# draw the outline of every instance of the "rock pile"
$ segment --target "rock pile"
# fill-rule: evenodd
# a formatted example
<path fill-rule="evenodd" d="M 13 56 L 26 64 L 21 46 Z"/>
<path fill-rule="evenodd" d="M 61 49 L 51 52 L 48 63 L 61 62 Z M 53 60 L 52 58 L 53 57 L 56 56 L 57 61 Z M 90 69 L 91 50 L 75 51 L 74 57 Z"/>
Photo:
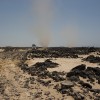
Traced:
<path fill-rule="evenodd" d="M 82 65 L 77 66 L 71 70 L 71 71 L 67 73 L 67 77 L 70 78 L 75 81 L 76 80 L 78 79 L 76 78 L 80 77 L 78 76 L 85 77 L 84 73 L 86 72 L 84 72 L 86 68 L 86 65 L 82 64 Z M 74 79 L 75 77 L 75 80 Z"/>
<path fill-rule="evenodd" d="M 99 79 L 100 73 L 100 68 L 98 67 L 92 68 L 94 67 L 87 67 L 86 69 L 86 65 L 82 65 L 84 64 L 77 66 L 71 70 L 71 71 L 67 73 L 67 77 L 72 81 L 79 81 L 79 77 L 86 78 L 87 78 L 92 82 L 94 82 L 94 79 L 98 80 L 98 84 L 100 81 L 100 77 Z"/>
<path fill-rule="evenodd" d="M 39 62 L 32 66 L 38 67 L 43 66 L 47 68 L 53 68 L 58 67 L 59 64 L 53 62 L 49 59 L 45 60 L 45 62 Z"/>
<path fill-rule="evenodd" d="M 46 61 L 39 63 L 41 62 L 39 62 L 34 65 L 30 67 L 27 65 L 22 65 L 25 66 L 20 68 L 25 71 L 26 71 L 33 76 L 38 76 L 37 82 L 38 82 L 42 85 L 47 87 L 51 85 L 49 84 L 52 84 L 52 80 L 50 79 L 53 79 L 56 85 L 54 86 L 54 90 L 55 89 L 63 95 L 64 94 L 68 96 L 72 96 L 74 99 L 75 100 L 84 100 L 85 98 L 89 98 L 96 100 L 99 100 L 100 94 L 100 89 L 95 89 L 93 85 L 94 85 L 96 81 L 97 82 L 96 84 L 100 85 L 100 68 L 98 67 L 92 68 L 94 67 L 86 67 L 86 65 L 82 64 L 75 67 L 69 72 L 67 74 L 63 72 L 58 72 L 56 71 L 50 72 L 46 69 L 49 68 L 53 68 L 53 64 L 58 65 L 49 60 L 51 59 L 47 59 Z M 81 91 L 82 92 L 78 91 L 77 90 L 76 92 L 75 87 L 79 88 Z M 49 79 L 51 80 L 44 80 L 46 79 L 50 78 Z M 87 93 L 88 95 L 89 96 L 85 97 L 86 95 Z M 66 75 L 66 78 L 62 76 Z M 57 83 L 55 82 L 59 82 L 59 84 Z M 86 79 L 86 81 L 83 80 Z"/>
<path fill-rule="evenodd" d="M 0 94 L 3 94 L 5 89 L 4 84 L 3 82 L 0 82 Z"/>
<path fill-rule="evenodd" d="M 69 57 L 74 58 L 78 58 L 78 55 L 74 52 L 72 50 L 72 53 L 70 49 L 68 49 L 68 50 L 64 48 L 62 49 L 59 48 L 57 51 L 55 47 L 54 49 L 49 48 L 45 50 L 31 50 L 28 54 L 29 57 L 32 58 L 53 58 L 51 57 L 57 58 L 61 57 L 66 58 L 71 58 Z"/>
<path fill-rule="evenodd" d="M 89 47 L 81 47 L 77 48 L 79 47 L 75 48 L 61 47 L 48 47 L 48 48 L 41 50 L 40 49 L 42 48 L 39 48 L 28 51 L 28 56 L 31 58 L 53 58 L 51 57 L 58 58 L 60 57 L 65 58 L 78 58 L 78 55 L 82 55 L 85 54 L 83 55 L 88 54 L 92 52 L 99 51 L 100 51 L 100 49 L 99 48 Z"/>
<path fill-rule="evenodd" d="M 92 55 L 88 56 L 89 57 L 82 59 L 85 61 L 89 61 L 91 63 L 100 63 L 100 57 L 98 56 L 95 57 L 94 55 Z"/>
<path fill-rule="evenodd" d="M 44 86 L 48 86 L 51 82 L 51 80 L 47 80 L 39 79 L 37 81 Z"/>
<path fill-rule="evenodd" d="M 48 76 L 53 79 L 53 80 L 57 82 L 65 80 L 64 76 L 63 78 L 64 74 L 63 75 L 60 73 L 56 71 L 52 71 L 54 72 L 51 72 Z"/>
<path fill-rule="evenodd" d="M 98 67 L 86 67 L 86 65 L 84 64 L 79 65 L 70 70 L 71 71 L 67 73 L 65 72 L 59 72 L 55 71 L 51 72 L 48 71 L 48 68 L 54 68 L 58 66 L 58 64 L 53 62 L 49 59 L 48 59 L 43 62 L 39 62 L 35 64 L 30 67 L 26 64 L 23 64 L 20 66 L 22 70 L 27 72 L 33 76 L 37 76 L 37 82 L 42 85 L 46 87 L 48 87 L 52 85 L 53 82 L 53 86 L 55 90 L 56 89 L 58 92 L 59 93 L 63 95 L 70 96 L 76 100 L 83 100 L 88 99 L 99 100 L 100 96 L 100 90 L 99 88 L 95 88 L 95 86 L 93 85 L 97 84 L 95 85 L 100 85 L 100 68 Z M 48 92 L 46 95 L 51 93 Z M 45 79 L 49 79 L 50 80 L 45 80 Z"/>
<path fill-rule="evenodd" d="M 63 94 L 66 94 L 73 97 L 75 100 L 83 100 L 85 99 L 85 95 L 90 93 L 89 92 L 89 90 L 92 94 L 93 92 L 93 96 L 90 96 L 89 94 L 89 98 L 91 98 L 95 100 L 99 100 L 100 94 L 100 89 L 96 89 L 94 88 L 94 84 L 98 84 L 99 86 L 100 82 L 100 77 L 99 79 L 100 73 L 100 68 L 96 67 L 97 68 L 89 67 L 86 68 L 86 65 L 82 64 L 82 65 L 77 66 L 71 70 L 71 71 L 67 73 L 66 78 L 67 76 L 68 81 L 61 82 L 61 84 L 57 86 L 56 87 L 57 90 Z M 82 93 L 81 91 L 81 94 L 75 91 L 75 88 L 77 85 L 79 89 L 80 87 L 82 92 L 83 91 Z M 87 82 L 83 80 L 86 79 L 87 81 Z M 96 82 L 98 83 L 95 83 Z"/>
<path fill-rule="evenodd" d="M 50 59 L 45 60 L 47 61 L 42 62 L 38 62 L 30 67 L 26 64 L 20 64 L 20 66 L 22 70 L 27 72 L 33 76 L 46 77 L 50 76 L 51 78 L 52 74 L 53 73 L 51 73 L 46 69 L 49 68 L 53 68 L 58 67 L 58 64 L 51 61 L 50 60 Z"/>

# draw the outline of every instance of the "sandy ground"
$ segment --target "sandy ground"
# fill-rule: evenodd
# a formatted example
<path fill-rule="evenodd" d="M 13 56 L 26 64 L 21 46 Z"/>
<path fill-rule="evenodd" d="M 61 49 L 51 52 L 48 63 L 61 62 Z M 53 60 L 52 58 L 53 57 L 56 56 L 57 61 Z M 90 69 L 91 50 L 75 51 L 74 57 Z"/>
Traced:
<path fill-rule="evenodd" d="M 52 100 L 56 100 L 54 99 L 55 97 L 56 99 L 57 100 L 61 100 L 62 96 L 60 93 L 59 93 L 54 89 L 53 88 L 53 87 L 55 83 L 53 81 L 53 85 L 49 87 L 46 87 L 40 84 L 36 81 L 35 80 L 34 84 L 30 84 L 28 88 L 25 88 L 25 84 L 27 80 L 27 79 L 31 77 L 32 76 L 28 74 L 23 72 L 24 71 L 20 70 L 20 68 L 16 66 L 16 62 L 18 61 L 13 61 L 13 62 L 10 60 L 0 60 L 0 66 L 1 66 L 0 70 L 1 68 L 0 73 L 0 77 L 4 76 L 4 78 L 9 82 L 4 84 L 6 85 L 5 94 L 7 95 L 6 97 L 1 95 L 0 96 L 0 100 L 5 100 L 7 99 L 5 98 L 10 98 L 6 100 L 48 100 L 50 99 L 48 98 L 52 98 Z M 39 93 L 41 93 L 42 91 L 42 97 L 38 98 L 35 98 L 35 95 Z M 65 96 L 66 100 L 73 100 L 73 98 L 69 96 L 66 98 Z M 50 95 L 48 96 L 44 94 L 48 92 L 50 92 Z M 16 95 L 20 95 L 21 96 L 16 96 Z M 35 59 L 34 61 L 36 61 Z M 68 98 L 70 99 L 67 99 Z"/>
<path fill-rule="evenodd" d="M 68 72 L 73 68 L 78 65 L 83 64 L 84 64 L 89 67 L 89 66 L 94 67 L 100 67 L 100 65 L 96 63 L 91 63 L 84 61 L 82 61 L 82 58 L 76 58 L 78 59 L 70 58 L 55 58 L 57 59 L 53 58 L 52 59 L 51 61 L 55 62 L 59 64 L 59 66 L 55 68 L 48 68 L 48 69 L 50 72 L 55 71 L 61 72 L 64 71 Z M 33 65 L 38 62 L 43 62 L 48 58 L 35 58 L 31 60 L 27 60 L 27 62 L 26 62 L 29 66 Z"/>
<path fill-rule="evenodd" d="M 3 52 L 4 50 L 5 49 L 0 49 L 0 52 Z"/>
<path fill-rule="evenodd" d="M 53 85 L 49 86 L 51 87 L 46 87 L 40 84 L 36 81 L 32 84 L 28 84 L 28 86 L 29 87 L 25 88 L 26 81 L 31 77 L 33 77 L 27 73 L 23 72 L 17 65 L 18 61 L 16 60 L 10 60 L 4 59 L 6 60 L 0 59 L 0 77 L 3 77 L 4 75 L 4 79 L 9 83 L 4 83 L 6 87 L 5 92 L 5 94 L 4 95 L 0 94 L 0 100 L 74 100 L 73 98 L 69 96 L 65 96 L 58 92 L 56 91 L 58 90 L 53 89 L 54 85 L 58 83 L 53 82 L 53 80 L 49 79 L 51 80 Z M 55 71 L 61 72 L 63 71 L 68 72 L 73 68 L 78 65 L 82 64 L 86 64 L 86 66 L 96 67 L 100 67 L 100 65 L 99 65 L 95 63 L 91 63 L 83 61 L 81 60 L 85 57 L 89 55 L 82 56 L 81 54 L 80 58 L 75 59 L 73 58 L 52 58 L 52 61 L 58 63 L 59 65 L 58 67 L 54 68 L 48 68 L 48 69 L 50 72 Z M 42 62 L 46 60 L 47 59 L 49 58 L 33 58 L 35 59 L 27 60 L 26 63 L 30 66 L 31 66 L 38 62 Z M 75 91 L 81 91 L 81 89 L 76 86 L 76 87 L 73 88 L 77 90 Z M 39 92 L 41 96 L 42 97 L 37 98 L 35 97 Z M 100 88 L 100 85 L 98 85 L 94 86 L 96 85 L 92 86 L 95 88 Z M 48 93 L 46 92 L 50 92 L 50 95 L 45 95 L 45 93 Z M 87 100 L 91 100 L 91 99 L 87 97 Z M 2 51 L 1 49 L 0 52 Z M 52 99 L 49 99 L 50 98 Z"/>

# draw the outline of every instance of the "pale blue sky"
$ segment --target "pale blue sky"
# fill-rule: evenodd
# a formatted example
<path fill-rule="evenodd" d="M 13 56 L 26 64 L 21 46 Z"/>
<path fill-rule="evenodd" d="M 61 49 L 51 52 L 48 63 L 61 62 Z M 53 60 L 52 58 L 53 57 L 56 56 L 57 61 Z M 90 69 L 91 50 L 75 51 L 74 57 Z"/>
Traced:
<path fill-rule="evenodd" d="M 51 31 L 50 37 L 49 46 L 69 46 L 70 42 L 75 45 L 72 46 L 96 46 L 100 47 L 100 0 L 52 0 L 52 2 L 53 8 L 49 10 L 52 10 L 53 19 L 50 19 L 51 22 L 52 20 L 52 29 L 51 27 L 52 33 Z M 31 46 L 31 44 L 36 43 L 34 44 L 40 45 L 38 36 L 36 35 L 37 33 L 34 34 L 35 30 L 34 32 L 36 21 L 35 23 L 36 17 L 34 11 L 34 2 L 37 0 L 0 0 L 0 46 Z M 70 31 L 75 31 L 75 35 L 74 32 L 71 32 L 72 34 L 71 33 L 70 35 Z"/>

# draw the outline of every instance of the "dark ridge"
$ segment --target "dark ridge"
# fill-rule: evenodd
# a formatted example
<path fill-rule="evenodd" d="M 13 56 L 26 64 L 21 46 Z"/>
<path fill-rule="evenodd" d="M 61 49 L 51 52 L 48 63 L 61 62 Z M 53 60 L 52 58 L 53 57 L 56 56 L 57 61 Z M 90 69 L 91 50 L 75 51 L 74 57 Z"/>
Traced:
<path fill-rule="evenodd" d="M 83 59 L 85 61 L 87 61 L 91 63 L 100 63 L 100 57 L 98 56 L 95 57 L 94 55 L 89 55 L 88 57 Z"/>
<path fill-rule="evenodd" d="M 74 48 L 76 47 L 71 48 L 65 47 L 48 47 L 50 48 L 45 48 L 41 50 L 40 48 L 32 49 L 29 51 L 28 52 L 29 56 L 31 56 L 31 58 L 46 58 L 44 57 L 48 58 L 51 57 L 52 59 L 52 57 L 56 58 L 60 57 L 65 58 L 78 58 L 78 55 L 83 55 L 88 54 L 92 52 L 100 51 L 100 49 L 99 48 L 89 47 L 83 47 L 85 48 L 81 47 L 78 47 Z"/>

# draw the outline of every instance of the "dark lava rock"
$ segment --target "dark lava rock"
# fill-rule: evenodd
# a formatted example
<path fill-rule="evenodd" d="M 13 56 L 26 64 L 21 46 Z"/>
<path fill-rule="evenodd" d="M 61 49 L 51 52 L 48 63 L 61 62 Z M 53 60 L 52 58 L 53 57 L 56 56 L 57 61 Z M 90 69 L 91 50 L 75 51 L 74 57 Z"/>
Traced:
<path fill-rule="evenodd" d="M 80 76 L 85 77 L 85 75 L 83 71 L 86 69 L 86 65 L 82 64 L 80 65 L 79 65 L 72 69 L 71 71 L 67 73 L 67 77 L 76 76 Z"/>
<path fill-rule="evenodd" d="M 78 55 L 74 54 L 71 55 L 70 53 L 69 57 L 72 58 L 78 58 Z"/>
<path fill-rule="evenodd" d="M 79 93 L 76 92 L 72 94 L 72 95 L 74 99 L 75 100 L 84 100 L 85 99 L 84 95 L 83 95 Z"/>
<path fill-rule="evenodd" d="M 100 89 L 90 89 L 90 91 L 96 93 L 94 94 L 99 93 L 100 93 Z"/>
<path fill-rule="evenodd" d="M 66 94 L 73 97 L 74 99 L 75 100 L 82 100 L 86 99 L 85 94 L 86 94 L 90 91 L 91 92 L 93 92 L 93 96 L 91 97 L 92 96 L 88 96 L 95 100 L 95 98 L 98 100 L 99 100 L 97 96 L 99 93 L 100 95 L 100 90 L 98 89 L 92 89 L 92 85 L 91 85 L 95 80 L 96 79 L 97 79 L 99 84 L 100 80 L 100 76 L 99 78 L 100 74 L 100 68 L 98 67 L 87 67 L 86 69 L 86 66 L 82 64 L 82 65 L 77 66 L 71 70 L 71 71 L 66 74 L 68 75 L 66 75 L 68 80 L 69 80 L 71 81 L 67 84 L 66 82 L 62 82 L 61 85 L 62 86 L 56 85 L 55 88 L 56 90 L 63 94 Z M 86 91 L 83 93 L 79 93 L 74 91 L 74 88 L 71 87 L 73 87 L 77 85 L 77 84 L 81 84 L 79 86 L 80 89 L 81 87 L 82 91 Z M 80 77 L 85 78 L 87 78 L 90 82 L 90 83 L 82 81 Z M 69 83 L 72 82 L 74 83 Z"/>
<path fill-rule="evenodd" d="M 95 96 L 97 97 L 93 100 L 100 100 L 100 96 Z"/>
<path fill-rule="evenodd" d="M 86 71 L 81 71 L 79 75 L 79 76 L 83 78 L 87 78 L 87 74 Z"/>
<path fill-rule="evenodd" d="M 26 60 L 28 57 L 29 55 L 29 58 L 33 58 L 31 59 L 36 58 L 53 58 L 51 57 L 56 58 L 60 58 L 58 57 L 67 58 L 78 58 L 78 55 L 88 54 L 95 51 L 100 51 L 100 48 L 88 47 L 75 47 L 71 48 L 65 47 L 52 47 L 44 48 L 41 50 L 40 51 L 41 47 L 36 47 L 38 48 L 29 50 L 28 49 L 27 47 L 26 49 L 29 51 L 27 51 L 26 56 L 25 56 L 22 58 Z M 12 51 L 10 52 L 18 50 L 18 48 L 14 48 L 16 47 L 10 49 L 8 48 L 4 51 Z M 25 48 L 23 48 L 24 51 L 25 49 Z"/>
<path fill-rule="evenodd" d="M 92 89 L 92 87 L 89 83 L 85 83 L 82 81 L 80 81 L 79 84 L 80 84 L 85 88 Z"/>
<path fill-rule="evenodd" d="M 51 61 L 49 60 L 51 59 L 48 59 L 44 62 L 39 62 L 35 64 L 30 67 L 26 64 L 21 63 L 20 65 L 19 63 L 19 66 L 21 69 L 22 70 L 25 72 L 25 71 L 32 75 L 33 76 L 38 76 L 42 78 L 45 78 L 50 77 L 54 79 L 55 80 L 62 80 L 62 78 L 56 73 L 53 77 L 47 69 L 48 68 L 53 68 L 58 66 L 58 64 Z M 56 78 L 56 76 L 57 76 L 57 77 Z"/>
<path fill-rule="evenodd" d="M 18 64 L 18 65 L 21 69 L 21 70 L 25 71 L 24 72 L 28 70 L 28 65 L 21 62 L 21 63 Z"/>
<path fill-rule="evenodd" d="M 84 64 L 80 64 L 82 65 L 79 65 L 73 68 L 71 71 L 80 70 L 81 71 L 86 69 L 86 65 Z"/>
<path fill-rule="evenodd" d="M 33 78 L 35 77 L 30 77 L 30 83 L 33 84 L 34 84 L 35 79 Z"/>
<path fill-rule="evenodd" d="M 41 79 L 37 80 L 39 83 L 45 86 L 48 86 L 51 82 L 51 80 L 39 80 Z"/>
<path fill-rule="evenodd" d="M 55 71 L 54 71 L 48 76 L 51 78 L 56 81 L 56 82 L 65 80 L 66 79 L 62 77 L 59 72 Z"/>
<path fill-rule="evenodd" d="M 91 72 L 96 73 L 94 74 L 100 76 L 100 68 L 98 67 L 92 68 L 94 67 L 87 67 L 87 71 L 93 71 Z"/>
<path fill-rule="evenodd" d="M 39 62 L 34 65 L 34 66 L 38 67 L 42 66 L 48 68 L 53 68 L 58 67 L 59 64 L 55 63 L 51 61 L 49 60 L 51 59 L 48 59 L 44 62 Z"/>
<path fill-rule="evenodd" d="M 87 54 L 93 51 L 94 50 L 90 50 L 90 48 L 82 48 L 84 47 L 80 48 L 74 48 L 60 47 L 49 47 L 51 48 L 46 48 L 42 50 L 37 49 L 39 48 L 31 50 L 30 50 L 28 55 L 32 54 L 31 55 L 31 58 L 53 58 L 51 57 L 57 58 L 61 57 L 66 58 L 78 58 L 78 55 L 85 54 Z"/>
<path fill-rule="evenodd" d="M 75 76 L 80 76 L 78 75 L 82 72 L 78 70 L 74 70 L 76 71 L 72 71 L 68 72 L 66 76 L 68 77 Z"/>
<path fill-rule="evenodd" d="M 77 66 L 71 70 L 71 71 L 67 73 L 66 77 L 73 81 L 77 81 L 75 80 L 79 81 L 78 77 L 80 76 L 80 77 L 84 78 L 88 78 L 91 83 L 92 83 L 96 80 L 94 79 L 97 79 L 99 84 L 100 82 L 100 76 L 99 78 L 100 74 L 100 68 L 98 67 L 87 67 L 87 68 L 86 70 L 86 65 L 82 64 L 82 65 Z"/>
<path fill-rule="evenodd" d="M 63 89 L 65 88 L 60 88 L 58 91 L 63 94 L 66 94 L 70 96 L 74 93 L 72 92 L 74 92 L 72 88 L 70 87 L 71 88 L 67 88 Z"/>
<path fill-rule="evenodd" d="M 72 76 L 68 78 L 70 81 L 75 81 L 76 82 L 80 81 L 79 77 L 75 76 Z"/>
<path fill-rule="evenodd" d="M 0 83 L 0 94 L 3 94 L 5 89 L 4 86 L 4 84 L 2 83 Z"/>
<path fill-rule="evenodd" d="M 87 67 L 86 71 L 85 71 L 87 75 L 87 76 L 90 80 L 90 81 L 94 82 L 94 79 L 98 80 L 98 84 L 100 81 L 100 76 L 99 78 L 100 74 L 100 68 L 98 67 Z"/>
<path fill-rule="evenodd" d="M 38 92 L 34 93 L 34 99 L 38 98 L 42 96 L 42 92 Z"/>
<path fill-rule="evenodd" d="M 33 76 L 42 76 L 40 77 L 46 76 L 48 72 L 46 67 L 44 66 L 36 66 L 32 65 L 34 66 L 28 68 L 27 72 Z"/>
<path fill-rule="evenodd" d="M 88 50 L 89 53 L 97 51 L 96 50 L 96 48 L 92 47 L 91 46 Z"/>
<path fill-rule="evenodd" d="M 68 77 L 77 76 L 77 77 L 80 76 L 86 78 L 86 77 L 83 71 L 77 70 L 69 72 L 68 72 L 66 76 Z"/>
<path fill-rule="evenodd" d="M 70 94 L 70 89 L 60 89 L 60 93 L 65 94 L 71 95 Z"/>
<path fill-rule="evenodd" d="M 24 88 L 29 88 L 29 84 L 30 80 L 29 78 L 25 81 Z"/>
<path fill-rule="evenodd" d="M 88 56 L 89 57 L 82 59 L 85 61 L 89 61 L 91 63 L 100 63 L 100 57 L 96 56 L 96 57 L 93 55 L 92 55 Z"/>

